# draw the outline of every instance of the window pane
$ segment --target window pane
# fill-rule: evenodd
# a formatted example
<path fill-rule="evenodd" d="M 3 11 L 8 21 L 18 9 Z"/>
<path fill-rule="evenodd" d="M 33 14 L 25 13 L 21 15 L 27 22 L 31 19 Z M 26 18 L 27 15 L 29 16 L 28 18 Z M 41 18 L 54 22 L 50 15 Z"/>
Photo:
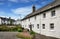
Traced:
<path fill-rule="evenodd" d="M 44 19 L 46 17 L 46 13 L 44 13 L 43 16 Z"/>
<path fill-rule="evenodd" d="M 37 28 L 39 29 L 39 24 L 37 24 Z"/>
<path fill-rule="evenodd" d="M 45 24 L 42 24 L 42 28 L 45 29 Z"/>
<path fill-rule="evenodd" d="M 54 29 L 54 24 L 52 22 L 50 25 L 50 29 Z"/>
<path fill-rule="evenodd" d="M 29 20 L 30 22 L 30 17 Z"/>
<path fill-rule="evenodd" d="M 54 9 L 51 13 L 51 16 L 55 16 L 55 11 Z"/>
<path fill-rule="evenodd" d="M 36 21 L 36 17 L 35 15 L 35 19 Z"/>

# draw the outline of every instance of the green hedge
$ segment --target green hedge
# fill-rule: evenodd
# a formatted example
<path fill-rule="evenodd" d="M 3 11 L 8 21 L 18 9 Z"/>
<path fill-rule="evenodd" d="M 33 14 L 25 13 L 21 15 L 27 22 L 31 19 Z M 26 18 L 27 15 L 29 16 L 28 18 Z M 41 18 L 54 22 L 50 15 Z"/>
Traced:
<path fill-rule="evenodd" d="M 0 31 L 15 31 L 22 32 L 23 31 L 22 27 L 18 26 L 13 27 L 1 26 L 0 27 Z"/>

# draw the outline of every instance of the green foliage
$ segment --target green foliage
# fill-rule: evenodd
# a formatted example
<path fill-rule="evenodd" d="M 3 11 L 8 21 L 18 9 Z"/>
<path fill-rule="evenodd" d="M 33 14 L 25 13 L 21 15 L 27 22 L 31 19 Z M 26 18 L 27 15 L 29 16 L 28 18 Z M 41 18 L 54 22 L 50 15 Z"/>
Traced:
<path fill-rule="evenodd" d="M 22 32 L 23 30 L 22 29 L 18 29 L 18 32 Z"/>
<path fill-rule="evenodd" d="M 11 18 L 12 17 L 9 17 L 10 25 L 12 25 L 13 21 Z"/>
<path fill-rule="evenodd" d="M 9 31 L 7 27 L 5 26 L 0 26 L 0 31 Z"/>
<path fill-rule="evenodd" d="M 11 31 L 9 32 L 14 31 L 22 32 L 22 27 L 18 26 L 12 27 L 3 26 L 0 26 L 0 31 Z"/>
<path fill-rule="evenodd" d="M 33 35 L 37 34 L 33 31 L 30 31 L 31 36 L 32 35 Z"/>
<path fill-rule="evenodd" d="M 21 38 L 24 39 L 33 39 L 29 37 L 23 37 L 25 38 Z"/>

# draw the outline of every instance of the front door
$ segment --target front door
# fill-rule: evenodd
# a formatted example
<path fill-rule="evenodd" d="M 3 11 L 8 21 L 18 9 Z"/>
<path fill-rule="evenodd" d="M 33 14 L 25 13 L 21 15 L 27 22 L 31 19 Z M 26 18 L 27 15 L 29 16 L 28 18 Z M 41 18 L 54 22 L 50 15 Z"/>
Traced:
<path fill-rule="evenodd" d="M 30 29 L 31 32 L 32 30 L 32 25 L 29 25 Z"/>

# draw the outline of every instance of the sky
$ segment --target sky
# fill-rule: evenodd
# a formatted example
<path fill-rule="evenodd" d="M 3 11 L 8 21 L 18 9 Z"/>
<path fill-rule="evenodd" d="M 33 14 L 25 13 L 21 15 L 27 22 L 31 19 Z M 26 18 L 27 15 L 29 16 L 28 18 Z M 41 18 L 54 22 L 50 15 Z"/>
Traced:
<path fill-rule="evenodd" d="M 35 5 L 36 9 L 36 10 L 52 2 L 54 0 L 0 0 L 0 17 L 8 17 L 6 18 L 11 17 L 13 19 L 20 19 L 21 17 L 21 19 L 25 17 L 26 15 L 31 13 L 32 11 L 32 6 Z"/>

